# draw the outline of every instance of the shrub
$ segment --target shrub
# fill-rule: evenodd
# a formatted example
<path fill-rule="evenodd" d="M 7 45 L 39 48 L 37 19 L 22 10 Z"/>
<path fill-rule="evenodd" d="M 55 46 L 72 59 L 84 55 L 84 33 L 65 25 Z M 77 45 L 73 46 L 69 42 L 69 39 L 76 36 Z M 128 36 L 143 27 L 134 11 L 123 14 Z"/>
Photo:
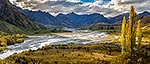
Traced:
<path fill-rule="evenodd" d="M 4 36 L 4 37 L 7 41 L 7 45 L 11 45 L 16 43 L 15 39 L 9 35 L 8 36 Z"/>
<path fill-rule="evenodd" d="M 7 45 L 7 40 L 6 39 L 2 37 L 1 39 L 0 37 L 0 47 L 6 47 Z"/>
<path fill-rule="evenodd" d="M 16 41 L 16 43 L 21 43 L 25 40 L 22 38 L 17 38 Z"/>
<path fill-rule="evenodd" d="M 0 52 L 5 50 L 5 47 L 0 47 Z"/>
<path fill-rule="evenodd" d="M 21 35 L 19 34 L 14 35 L 17 37 L 15 38 L 21 38 Z"/>
<path fill-rule="evenodd" d="M 20 36 L 23 38 L 27 38 L 27 35 L 23 34 Z"/>

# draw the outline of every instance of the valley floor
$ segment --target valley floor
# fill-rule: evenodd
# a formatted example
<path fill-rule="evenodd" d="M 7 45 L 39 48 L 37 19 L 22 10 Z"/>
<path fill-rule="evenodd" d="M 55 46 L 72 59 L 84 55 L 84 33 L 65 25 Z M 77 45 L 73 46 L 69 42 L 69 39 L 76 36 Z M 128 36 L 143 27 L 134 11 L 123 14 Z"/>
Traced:
<path fill-rule="evenodd" d="M 74 64 L 84 64 L 82 63 L 87 64 L 109 64 L 111 60 L 112 59 L 116 57 L 120 54 L 120 48 L 117 48 L 121 46 L 120 45 L 110 44 L 87 44 L 79 45 L 71 44 L 69 45 L 58 45 L 50 46 L 46 46 L 42 48 L 37 50 L 38 51 L 24 51 L 23 53 L 19 54 L 15 54 L 11 56 L 6 59 L 5 60 L 5 61 L 9 61 L 11 64 L 16 63 L 16 64 L 19 63 L 24 64 L 22 63 L 31 64 L 36 64 L 34 63 L 41 64 L 39 63 L 44 64 L 52 64 L 50 63 L 59 64 L 67 64 L 65 63 Z"/>
<path fill-rule="evenodd" d="M 121 61 L 119 60 L 113 60 L 119 57 L 121 53 L 121 50 L 120 45 L 116 44 L 108 43 L 102 43 L 100 44 L 84 44 L 80 45 L 76 44 L 62 45 L 52 45 L 50 46 L 48 45 L 35 51 L 29 50 L 30 51 L 25 51 L 19 54 L 14 54 L 4 60 L 1 60 L 0 63 L 3 64 L 3 63 L 6 64 L 110 64 L 112 62 Z M 135 59 L 135 60 L 131 62 L 134 62 L 140 64 L 149 64 L 150 62 L 150 45 L 146 45 L 142 47 L 148 52 L 146 57 L 142 55 L 143 56 L 137 56 L 131 57 Z M 142 54 L 145 52 L 140 53 Z M 141 58 L 143 59 L 140 59 Z M 139 62 L 136 62 L 137 61 Z"/>

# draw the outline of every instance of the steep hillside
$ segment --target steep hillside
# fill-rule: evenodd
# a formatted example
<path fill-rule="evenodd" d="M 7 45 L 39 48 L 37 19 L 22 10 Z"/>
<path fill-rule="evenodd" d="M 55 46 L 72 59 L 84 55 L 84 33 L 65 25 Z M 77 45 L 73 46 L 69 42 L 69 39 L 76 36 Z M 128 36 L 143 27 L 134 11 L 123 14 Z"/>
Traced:
<path fill-rule="evenodd" d="M 7 22 L 8 23 L 17 27 L 18 27 L 23 30 L 26 29 L 35 30 L 40 28 L 40 26 L 36 24 L 31 21 L 20 11 L 14 6 L 8 1 L 10 0 L 0 0 L 0 19 Z M 4 29 L 0 29 L 1 30 L 2 30 Z"/>
<path fill-rule="evenodd" d="M 150 24 L 150 16 L 145 16 L 141 18 L 142 24 L 146 25 Z"/>
<path fill-rule="evenodd" d="M 141 18 L 142 25 L 143 27 L 143 32 L 147 35 L 144 35 L 150 38 L 150 36 L 146 34 L 150 34 L 150 16 L 145 16 Z"/>
<path fill-rule="evenodd" d="M 0 31 L 1 31 L 9 33 L 24 33 L 24 31 L 23 31 L 19 28 L 6 22 L 0 20 Z"/>
<path fill-rule="evenodd" d="M 23 10 L 21 11 L 28 16 L 32 21 L 37 22 L 43 25 L 48 26 L 62 26 L 60 21 L 56 18 L 47 12 L 37 11 Z"/>

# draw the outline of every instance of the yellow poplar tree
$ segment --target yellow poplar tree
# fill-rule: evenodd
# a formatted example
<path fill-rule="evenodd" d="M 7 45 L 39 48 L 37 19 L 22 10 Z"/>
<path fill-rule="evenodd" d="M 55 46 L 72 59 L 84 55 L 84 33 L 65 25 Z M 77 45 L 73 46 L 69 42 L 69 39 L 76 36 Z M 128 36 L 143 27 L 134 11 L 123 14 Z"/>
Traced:
<path fill-rule="evenodd" d="M 127 40 L 126 41 L 128 46 L 127 47 L 127 51 L 131 53 L 132 51 L 133 53 L 133 48 L 135 44 L 135 35 L 136 37 L 135 32 L 135 27 L 136 23 L 135 18 L 136 20 L 135 16 L 136 17 L 135 13 L 134 8 L 135 7 L 131 6 L 129 19 L 128 26 L 127 30 L 128 28 L 127 36 Z"/>
<path fill-rule="evenodd" d="M 134 14 L 133 23 L 133 28 L 132 26 L 133 30 L 133 34 L 132 32 L 133 35 L 132 40 L 132 44 L 135 48 L 136 42 L 136 32 L 137 28 L 136 30 L 137 26 L 136 17 L 136 12 L 134 10 Z"/>
<path fill-rule="evenodd" d="M 126 17 L 124 16 L 122 23 L 121 35 L 121 39 L 119 40 L 121 40 L 122 48 L 122 54 L 124 54 L 126 50 L 125 46 L 126 47 L 125 41 L 126 43 L 126 37 L 125 39 L 126 33 Z"/>
<path fill-rule="evenodd" d="M 126 53 L 124 52 L 131 53 L 132 55 L 133 51 L 133 48 L 135 48 L 136 40 L 136 35 L 138 38 L 138 48 L 142 47 L 141 46 L 142 34 L 141 26 L 141 22 L 139 19 L 138 23 L 138 27 L 137 25 L 136 18 L 136 11 L 135 13 L 134 8 L 135 7 L 131 6 L 129 20 L 127 23 L 125 16 L 123 19 L 122 24 L 121 37 L 120 41 L 121 39 L 122 49 L 122 54 Z"/>
<path fill-rule="evenodd" d="M 138 24 L 137 31 L 138 42 L 137 46 L 139 50 L 141 47 L 142 34 L 141 24 L 141 20 L 138 20 Z"/>

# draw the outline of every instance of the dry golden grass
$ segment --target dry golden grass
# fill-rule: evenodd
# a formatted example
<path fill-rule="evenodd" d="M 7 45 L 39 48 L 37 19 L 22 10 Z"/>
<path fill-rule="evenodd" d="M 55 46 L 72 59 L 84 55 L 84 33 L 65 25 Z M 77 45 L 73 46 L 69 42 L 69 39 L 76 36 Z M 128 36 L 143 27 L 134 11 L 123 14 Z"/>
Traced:
<path fill-rule="evenodd" d="M 26 51 L 22 53 L 18 54 L 15 54 L 6 59 L 6 61 L 7 61 L 11 60 L 12 62 L 19 63 L 30 62 L 34 62 L 36 63 L 40 61 L 40 62 L 42 61 L 43 64 L 44 64 L 43 62 L 48 62 L 50 64 L 54 62 L 66 62 L 73 63 L 73 64 L 77 62 L 90 63 L 95 63 L 93 64 L 97 63 L 100 64 L 98 63 L 106 64 L 110 62 L 111 60 L 112 59 L 117 57 L 117 55 L 121 54 L 119 53 L 121 52 L 116 49 L 113 52 L 113 48 L 114 48 L 118 47 L 116 46 L 112 47 L 112 49 L 111 53 L 109 49 L 106 49 L 110 46 L 108 45 L 115 45 L 113 44 L 101 44 L 103 45 L 99 44 L 88 44 L 90 45 L 86 44 L 88 45 L 66 45 L 70 48 L 68 48 L 65 46 L 55 46 L 49 47 L 48 45 L 48 48 L 45 47 L 36 51 Z M 110 54 L 106 54 L 109 52 L 110 52 Z M 65 48 L 62 48 L 63 47 Z"/>

